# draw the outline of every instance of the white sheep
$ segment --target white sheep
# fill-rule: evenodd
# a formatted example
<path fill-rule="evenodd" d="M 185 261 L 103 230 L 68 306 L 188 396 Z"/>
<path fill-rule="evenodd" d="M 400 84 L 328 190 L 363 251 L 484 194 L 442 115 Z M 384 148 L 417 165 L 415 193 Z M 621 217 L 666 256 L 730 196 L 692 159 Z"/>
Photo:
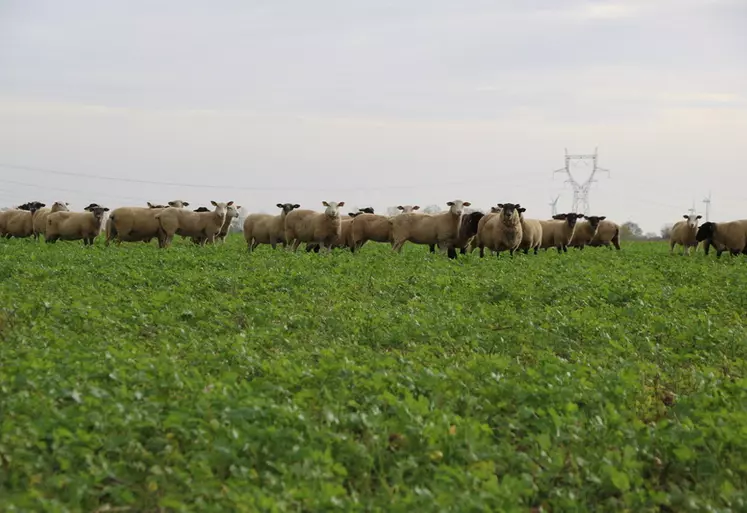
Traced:
<path fill-rule="evenodd" d="M 296 251 L 301 243 L 319 243 L 322 249 L 330 251 L 331 247 L 340 236 L 341 232 L 341 221 L 339 208 L 345 205 L 345 202 L 331 202 L 323 201 L 322 205 L 326 207 L 324 212 L 320 213 L 310 210 L 302 209 L 294 210 L 287 214 L 285 220 L 285 238 L 287 243 L 291 245 L 292 251 Z"/>
<path fill-rule="evenodd" d="M 684 214 L 683 216 L 684 220 L 679 221 L 673 225 L 670 235 L 670 254 L 673 254 L 675 246 L 679 244 L 683 246 L 682 255 L 691 255 L 691 248 L 697 248 L 698 242 L 696 238 L 698 227 L 698 220 L 702 218 L 702 215 Z"/>
<path fill-rule="evenodd" d="M 456 258 L 455 244 L 458 240 L 462 215 L 465 208 L 472 204 L 461 200 L 455 200 L 447 203 L 449 210 L 439 214 L 426 214 L 406 213 L 392 217 L 392 228 L 393 250 L 400 253 L 405 242 L 428 245 L 433 244 L 447 250 L 450 258 Z"/>

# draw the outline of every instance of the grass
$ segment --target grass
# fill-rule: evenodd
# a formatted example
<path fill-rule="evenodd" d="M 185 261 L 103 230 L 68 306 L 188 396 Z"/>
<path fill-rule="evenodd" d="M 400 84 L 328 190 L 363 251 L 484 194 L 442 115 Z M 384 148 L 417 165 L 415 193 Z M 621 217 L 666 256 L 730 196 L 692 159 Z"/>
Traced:
<path fill-rule="evenodd" d="M 180 243 L 167 250 L 141 244 L 86 248 L 79 244 L 38 245 L 29 240 L 0 241 L 0 511 L 487 511 L 744 511 L 747 506 L 747 263 L 743 258 L 670 257 L 665 243 L 630 243 L 620 252 L 599 249 L 479 260 L 476 255 L 454 262 L 409 244 L 401 256 L 370 243 L 361 254 L 292 254 L 263 248 L 249 256 L 240 237 L 231 237 L 226 245 L 202 248 Z"/>

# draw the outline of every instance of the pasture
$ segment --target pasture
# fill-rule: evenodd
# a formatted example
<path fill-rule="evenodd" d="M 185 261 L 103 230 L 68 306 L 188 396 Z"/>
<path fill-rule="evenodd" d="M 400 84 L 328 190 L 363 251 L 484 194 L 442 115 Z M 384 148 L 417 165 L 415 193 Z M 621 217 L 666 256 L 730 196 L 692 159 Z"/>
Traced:
<path fill-rule="evenodd" d="M 226 244 L 202 247 L 178 240 L 167 252 L 146 244 L 83 247 L 82 243 L 39 244 L 29 239 L 0 241 L 0 511 L 179 511 L 196 510 L 267 511 L 744 511 L 747 506 L 747 267 L 744 257 L 669 256 L 667 243 L 627 243 L 620 252 L 600 248 L 479 259 L 476 253 L 454 261 L 408 244 L 401 255 L 372 242 L 355 255 L 337 250 L 333 254 L 289 253 L 263 246 L 250 255 L 241 236 L 229 236 Z"/>

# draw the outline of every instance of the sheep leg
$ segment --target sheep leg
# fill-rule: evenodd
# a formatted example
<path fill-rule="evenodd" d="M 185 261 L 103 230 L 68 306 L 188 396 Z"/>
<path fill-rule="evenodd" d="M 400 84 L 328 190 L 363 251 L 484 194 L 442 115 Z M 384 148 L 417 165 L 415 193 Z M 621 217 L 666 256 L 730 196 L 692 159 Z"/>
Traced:
<path fill-rule="evenodd" d="M 435 246 L 434 244 L 430 244 L 429 247 L 429 252 L 431 253 L 435 253 Z"/>
<path fill-rule="evenodd" d="M 556 248 L 559 254 L 562 253 L 562 245 L 558 245 L 557 247 L 556 245 Z"/>
<path fill-rule="evenodd" d="M 567 245 L 563 245 L 563 252 L 566 253 L 568 252 L 568 247 Z"/>
<path fill-rule="evenodd" d="M 480 258 L 484 258 L 484 246 L 480 245 L 479 248 L 479 254 Z"/>
<path fill-rule="evenodd" d="M 462 255 L 466 255 L 467 251 L 466 245 L 465 247 L 460 248 L 460 254 Z"/>
<path fill-rule="evenodd" d="M 405 241 L 396 241 L 398 242 L 394 242 L 392 246 L 393 251 L 398 252 L 396 253 L 401 253 L 402 247 L 404 245 Z"/>
<path fill-rule="evenodd" d="M 456 250 L 453 246 L 449 246 L 447 250 L 447 254 L 449 259 L 456 259 L 458 258 Z"/>
<path fill-rule="evenodd" d="M 299 245 L 300 247 L 301 241 L 298 239 L 294 239 L 291 247 L 291 251 L 296 252 L 297 252 Z"/>

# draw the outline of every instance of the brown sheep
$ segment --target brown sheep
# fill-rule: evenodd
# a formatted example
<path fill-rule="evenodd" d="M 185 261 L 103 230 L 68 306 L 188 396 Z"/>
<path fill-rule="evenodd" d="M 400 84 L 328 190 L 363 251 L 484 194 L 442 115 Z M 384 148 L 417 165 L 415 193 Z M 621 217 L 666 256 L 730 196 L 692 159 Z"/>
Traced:
<path fill-rule="evenodd" d="M 684 220 L 678 222 L 673 225 L 670 235 L 670 254 L 673 254 L 675 246 L 679 244 L 683 246 L 682 254 L 691 255 L 691 248 L 697 248 L 698 242 L 696 236 L 698 229 L 698 220 L 703 217 L 700 215 L 690 215 L 683 215 Z"/>
<path fill-rule="evenodd" d="M 11 238 L 7 233 L 7 224 L 10 218 L 21 212 L 28 212 L 31 208 L 36 202 L 28 202 L 17 207 L 1 212 L 0 213 L 0 237 L 4 237 Z"/>
<path fill-rule="evenodd" d="M 351 237 L 354 250 L 358 251 L 366 242 L 371 241 L 383 243 L 392 243 L 392 219 L 386 216 L 369 213 L 364 213 L 354 219 L 351 226 Z"/>
<path fill-rule="evenodd" d="M 717 250 L 717 257 L 720 257 L 725 250 L 729 250 L 732 255 L 736 255 L 740 253 L 747 254 L 747 220 L 739 220 L 735 221 L 721 223 L 707 222 L 702 224 L 699 228 L 696 234 L 696 242 L 709 241 Z"/>
<path fill-rule="evenodd" d="M 106 246 L 114 239 L 118 244 L 122 242 L 142 242 L 149 243 L 154 238 L 158 239 L 161 245 L 161 235 L 160 225 L 155 216 L 166 209 L 155 207 L 122 207 L 112 210 L 106 223 Z M 169 201 L 169 207 L 183 209 L 190 204 L 181 200 Z"/>
<path fill-rule="evenodd" d="M 567 247 L 572 240 L 578 218 L 584 218 L 584 214 L 570 213 L 564 213 L 553 216 L 553 220 L 547 221 L 540 221 L 542 228 L 542 248 L 547 249 L 553 247 L 557 248 L 558 253 L 567 252 Z"/>
<path fill-rule="evenodd" d="M 585 246 L 590 244 L 597 232 L 600 222 L 605 220 L 606 216 L 585 216 L 586 221 L 577 223 L 571 242 L 569 246 L 577 248 L 582 251 Z"/>
<path fill-rule="evenodd" d="M 480 220 L 484 217 L 484 213 L 477 211 L 462 216 L 458 239 L 455 243 L 455 249 L 459 249 L 460 254 L 465 255 L 468 247 L 475 237 L 476 236 Z M 430 244 L 430 253 L 435 253 L 435 244 Z"/>
<path fill-rule="evenodd" d="M 619 238 L 620 228 L 616 223 L 608 220 L 604 220 L 599 223 L 596 235 L 594 237 L 588 245 L 592 247 L 606 246 L 611 250 L 611 243 L 618 250 L 620 250 Z"/>
<path fill-rule="evenodd" d="M 33 235 L 36 240 L 38 240 L 40 235 L 45 235 L 47 218 L 50 213 L 69 211 L 69 203 L 57 201 L 53 204 L 51 208 L 46 207 L 38 210 L 33 222 Z"/>
<path fill-rule="evenodd" d="M 33 235 L 33 222 L 36 217 L 39 210 L 46 206 L 44 203 L 36 202 L 31 202 L 21 206 L 25 208 L 19 210 L 8 216 L 5 226 L 5 237 L 8 238 L 14 237 L 19 238 L 25 238 Z"/>
<path fill-rule="evenodd" d="M 524 218 L 523 214 L 526 210 L 526 208 L 520 207 L 518 209 L 520 216 L 522 231 L 522 240 L 519 249 L 523 251 L 524 254 L 528 254 L 529 250 L 533 250 L 535 255 L 537 254 L 542 242 L 542 226 L 539 220 Z"/>
<path fill-rule="evenodd" d="M 92 206 L 86 207 L 87 212 L 78 212 L 60 211 L 48 214 L 45 241 L 52 244 L 58 240 L 83 240 L 84 245 L 93 245 L 96 237 L 100 232 L 104 214 L 110 209 L 96 205 Z"/>
<path fill-rule="evenodd" d="M 192 238 L 198 238 L 202 246 L 208 241 L 213 242 L 223 225 L 226 217 L 228 208 L 232 206 L 235 202 L 222 203 L 210 201 L 215 208 L 213 212 L 192 212 L 185 209 L 169 208 L 158 211 L 154 216 L 160 226 L 160 235 L 159 246 L 163 248 L 169 247 L 175 235 Z"/>
<path fill-rule="evenodd" d="M 218 234 L 216 234 L 215 239 L 224 242 L 229 230 L 232 221 L 239 216 L 239 210 L 243 207 L 231 205 L 227 209 L 225 220 Z M 196 244 L 202 244 L 202 238 L 196 237 L 191 237 L 191 240 Z M 193 211 L 196 212 L 205 212 L 210 210 L 205 207 L 201 207 Z M 206 240 L 205 243 L 213 243 L 209 240 Z"/>
<path fill-rule="evenodd" d="M 480 257 L 484 257 L 484 248 L 486 247 L 500 255 L 501 251 L 509 251 L 512 256 L 519 247 L 522 241 L 523 234 L 519 209 L 521 208 L 519 204 L 506 203 L 497 205 L 500 210 L 489 218 L 483 225 L 479 235 Z"/>
<path fill-rule="evenodd" d="M 427 214 L 405 213 L 392 217 L 392 225 L 393 251 L 401 252 L 403 245 L 408 241 L 416 244 L 437 245 L 442 249 L 446 248 L 449 258 L 457 258 L 455 245 L 458 241 L 464 207 L 469 207 L 472 203 L 455 200 L 447 203 L 449 210 L 438 214 Z"/>
<path fill-rule="evenodd" d="M 254 214 L 247 216 L 244 222 L 244 235 L 248 248 L 250 252 L 257 248 L 260 244 L 270 244 L 274 250 L 277 244 L 281 243 L 284 249 L 286 246 L 285 233 L 285 229 L 284 225 L 287 214 L 296 209 L 300 208 L 300 204 L 282 203 L 278 203 L 277 207 L 281 209 L 280 215 L 274 216 L 266 214 Z"/>
<path fill-rule="evenodd" d="M 296 252 L 301 242 L 312 243 L 318 243 L 329 253 L 331 247 L 340 236 L 341 232 L 341 220 L 338 208 L 344 206 L 345 202 L 330 202 L 322 201 L 326 208 L 324 212 L 320 213 L 310 210 L 294 210 L 286 215 L 285 222 L 285 238 L 287 243 L 291 245 L 292 250 Z"/>

